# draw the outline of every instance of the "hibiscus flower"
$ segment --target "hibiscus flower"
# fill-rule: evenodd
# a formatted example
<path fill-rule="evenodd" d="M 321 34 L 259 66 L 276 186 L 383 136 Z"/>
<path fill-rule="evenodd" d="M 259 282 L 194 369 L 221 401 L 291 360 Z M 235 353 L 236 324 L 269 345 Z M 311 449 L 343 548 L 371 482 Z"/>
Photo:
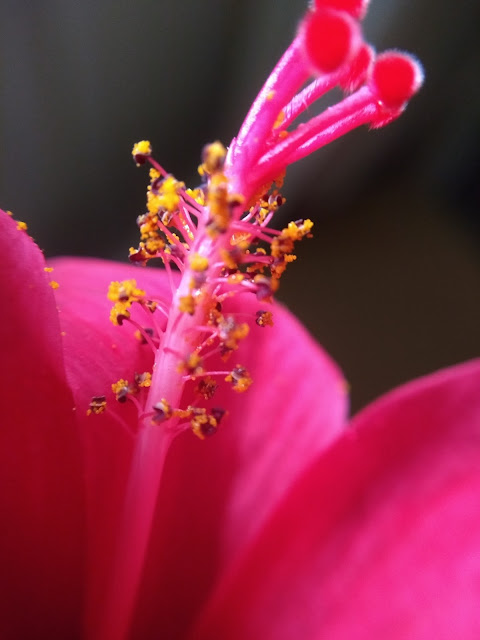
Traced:
<path fill-rule="evenodd" d="M 164 261 L 165 270 L 75 258 L 46 262 L 21 223 L 0 212 L 0 255 L 5 302 L 1 325 L 3 391 L 0 501 L 4 516 L 1 544 L 3 585 L 0 631 L 4 638 L 92 638 L 103 640 L 134 638 L 384 638 L 477 637 L 480 627 L 477 604 L 480 579 L 477 510 L 480 364 L 472 363 L 413 384 L 378 402 L 347 425 L 347 386 L 339 370 L 288 311 L 271 301 L 282 273 L 295 258 L 294 243 L 311 235 L 311 220 L 296 220 L 279 232 L 268 225 L 283 200 L 278 188 L 287 166 L 358 125 L 382 126 L 398 117 L 423 80 L 419 64 L 406 54 L 391 51 L 377 56 L 363 40 L 359 23 L 367 3 L 349 0 L 318 0 L 302 21 L 296 37 L 265 84 L 228 151 L 217 141 L 204 149 L 200 170 L 202 187 L 189 191 L 153 159 L 150 142 L 138 142 L 132 151 L 137 164 L 151 163 L 146 213 L 139 217 L 140 245 L 130 250 L 130 261 L 144 264 L 155 258 Z M 315 100 L 338 85 L 349 94 L 338 104 L 296 128 L 293 121 Z"/>

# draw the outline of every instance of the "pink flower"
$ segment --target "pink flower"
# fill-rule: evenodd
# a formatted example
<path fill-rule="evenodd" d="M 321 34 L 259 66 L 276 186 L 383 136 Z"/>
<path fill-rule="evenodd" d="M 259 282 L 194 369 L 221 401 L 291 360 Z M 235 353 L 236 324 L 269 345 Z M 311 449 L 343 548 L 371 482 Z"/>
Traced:
<path fill-rule="evenodd" d="M 310 235 L 312 221 L 298 220 L 279 232 L 268 225 L 283 200 L 277 189 L 287 166 L 358 125 L 383 126 L 398 116 L 423 79 L 420 66 L 406 54 L 391 52 L 377 56 L 363 41 L 359 21 L 367 6 L 362 0 L 318 0 L 305 17 L 294 40 L 267 81 L 227 152 L 219 142 L 205 147 L 200 170 L 205 185 L 190 192 L 153 160 L 149 142 L 136 143 L 133 152 L 137 164 L 152 163 L 146 213 L 138 219 L 141 241 L 129 254 L 133 263 L 162 258 L 165 271 L 116 265 L 95 260 L 59 259 L 47 266 L 22 224 L 0 212 L 0 254 L 5 301 L 2 317 L 2 424 L 0 502 L 4 516 L 0 548 L 3 583 L 0 631 L 4 638 L 86 638 L 112 640 L 127 638 L 361 638 L 477 638 L 480 630 L 478 603 L 480 576 L 477 497 L 479 485 L 480 362 L 435 375 L 388 396 L 346 425 L 347 393 L 342 374 L 289 313 L 270 301 L 284 270 L 294 259 L 294 243 Z M 327 111 L 292 129 L 292 122 L 315 100 L 338 84 L 351 94 Z M 313 71 L 317 77 L 304 88 Z"/>

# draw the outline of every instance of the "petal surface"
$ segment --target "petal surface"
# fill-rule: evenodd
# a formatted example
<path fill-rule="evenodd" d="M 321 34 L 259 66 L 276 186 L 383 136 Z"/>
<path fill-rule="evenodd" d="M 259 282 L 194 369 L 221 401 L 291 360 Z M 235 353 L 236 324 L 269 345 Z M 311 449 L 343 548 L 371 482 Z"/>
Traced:
<path fill-rule="evenodd" d="M 42 254 L 29 236 L 5 212 L 0 212 L 0 267 L 3 301 L 0 323 L 2 408 L 0 415 L 0 506 L 2 517 L 0 532 L 0 583 L 1 587 L 0 634 L 1 638 L 76 638 L 81 634 L 84 584 L 84 490 L 82 450 L 74 418 L 74 402 L 65 376 L 59 320 L 49 274 L 44 273 L 45 262 Z"/>
<path fill-rule="evenodd" d="M 227 368 L 240 363 L 248 369 L 254 381 L 247 393 L 239 394 L 224 385 L 214 397 L 212 403 L 228 410 L 229 414 L 215 437 L 200 441 L 188 431 L 174 442 L 168 457 L 158 503 L 146 573 L 132 637 L 153 638 L 159 637 L 180 638 L 203 604 L 215 583 L 260 529 L 291 486 L 313 459 L 337 437 L 344 426 L 348 400 L 345 383 L 338 369 L 289 312 L 280 306 L 273 306 L 274 327 L 260 328 L 252 321 L 250 333 L 227 363 Z M 232 299 L 229 313 L 239 312 L 242 320 L 255 317 L 255 311 L 262 308 L 254 296 L 244 295 Z M 217 364 L 225 369 L 225 361 Z"/>
<path fill-rule="evenodd" d="M 461 638 L 471 640 L 480 637 L 480 508 L 480 360 L 435 374 L 397 390 L 365 410 L 354 420 L 351 429 L 317 460 L 298 482 L 252 546 L 219 588 L 191 637 L 197 640 L 260 638 L 282 640 L 326 638 L 330 640 L 373 639 L 420 640 Z"/>

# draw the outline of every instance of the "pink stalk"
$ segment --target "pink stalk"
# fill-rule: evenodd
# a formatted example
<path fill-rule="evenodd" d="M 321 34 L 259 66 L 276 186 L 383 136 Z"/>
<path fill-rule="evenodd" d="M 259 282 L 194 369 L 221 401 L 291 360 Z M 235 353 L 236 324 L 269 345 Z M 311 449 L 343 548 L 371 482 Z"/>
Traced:
<path fill-rule="evenodd" d="M 252 190 L 279 175 L 290 164 L 296 160 L 345 134 L 352 129 L 372 121 L 378 110 L 378 101 L 369 87 L 364 87 L 358 91 L 314 118 L 307 123 L 301 125 L 284 140 L 278 143 L 259 160 L 255 174 L 255 183 L 251 186 Z M 303 145 L 307 145 L 308 151 L 298 153 Z"/>
<path fill-rule="evenodd" d="M 275 67 L 255 100 L 244 121 L 236 138 L 232 142 L 226 162 L 226 172 L 232 179 L 232 191 L 242 193 L 240 188 L 244 178 L 260 155 L 271 132 L 278 115 L 285 104 L 289 102 L 296 92 L 308 79 L 309 73 L 305 63 L 301 39 L 297 36 Z"/>
<path fill-rule="evenodd" d="M 99 640 L 125 640 L 128 635 L 143 571 L 144 561 L 149 541 L 160 482 L 167 453 L 174 436 L 170 431 L 158 427 L 143 430 L 139 433 L 124 508 L 123 522 L 116 540 L 117 546 L 110 586 L 103 609 L 103 617 L 94 639 Z"/>
<path fill-rule="evenodd" d="M 323 75 L 313 81 L 297 94 L 292 99 L 283 109 L 284 117 L 280 129 L 282 130 L 287 128 L 289 124 L 293 121 L 312 104 L 331 90 L 338 84 L 339 74 L 337 73 Z"/>

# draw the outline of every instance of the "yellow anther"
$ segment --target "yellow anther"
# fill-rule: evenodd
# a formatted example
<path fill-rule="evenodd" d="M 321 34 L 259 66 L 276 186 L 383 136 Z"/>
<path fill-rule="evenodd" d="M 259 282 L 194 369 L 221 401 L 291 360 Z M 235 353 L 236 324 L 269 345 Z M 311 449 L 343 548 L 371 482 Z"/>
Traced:
<path fill-rule="evenodd" d="M 192 270 L 202 272 L 208 269 L 209 263 L 208 259 L 204 256 L 202 256 L 198 253 L 194 253 L 194 254 L 190 256 L 189 261 L 190 266 Z"/>
<path fill-rule="evenodd" d="M 60 285 L 58 285 L 60 284 L 56 281 L 53 280 L 49 282 L 49 286 L 53 289 L 58 289 Z"/>
<path fill-rule="evenodd" d="M 210 228 L 216 233 L 226 231 L 230 222 L 231 213 L 228 201 L 228 179 L 221 173 L 215 173 L 210 180 L 207 196 L 207 203 L 212 219 Z"/>
<path fill-rule="evenodd" d="M 48 273 L 54 272 L 53 271 L 53 267 L 44 267 L 44 271 Z"/>
<path fill-rule="evenodd" d="M 90 403 L 89 408 L 86 413 L 89 415 L 94 414 L 98 415 L 102 413 L 106 410 L 107 405 L 105 396 L 97 396 L 93 397 Z"/>
<path fill-rule="evenodd" d="M 180 198 L 179 191 L 185 187 L 184 183 L 178 181 L 172 176 L 168 176 L 162 183 L 159 188 L 159 202 L 161 207 L 172 213 L 176 212 L 180 203 Z"/>
<path fill-rule="evenodd" d="M 211 175 L 222 170 L 227 152 L 224 146 L 218 140 L 205 146 L 202 153 L 202 157 L 203 163 L 202 167 L 205 172 Z"/>
<path fill-rule="evenodd" d="M 186 192 L 189 196 L 193 198 L 196 202 L 202 206 L 205 204 L 205 195 L 202 189 L 198 188 L 194 189 L 187 189 Z"/>
<path fill-rule="evenodd" d="M 135 374 L 135 381 L 136 385 L 140 388 L 148 388 L 151 386 L 152 374 L 149 372 L 145 372 L 141 374 Z"/>
<path fill-rule="evenodd" d="M 130 318 L 130 313 L 128 309 L 126 304 L 121 302 L 115 303 L 110 312 L 110 320 L 114 325 L 118 326 L 122 325 L 123 321 Z"/>
<path fill-rule="evenodd" d="M 25 222 L 21 221 L 17 221 L 16 224 L 17 231 L 18 230 L 26 231 L 28 228 L 27 224 Z"/>
<path fill-rule="evenodd" d="M 172 415 L 172 409 L 170 404 L 164 397 L 152 407 L 154 408 L 155 414 L 152 418 L 152 423 L 157 424 L 169 419 Z"/>
<path fill-rule="evenodd" d="M 148 140 L 144 140 L 138 142 L 134 144 L 132 151 L 132 155 L 138 167 L 139 166 L 145 163 L 146 158 L 151 156 L 152 150 L 151 144 Z"/>
<path fill-rule="evenodd" d="M 201 378 L 197 386 L 197 392 L 202 395 L 205 399 L 209 399 L 213 397 L 218 387 L 217 383 L 212 377 L 208 376 L 209 377 Z"/>
<path fill-rule="evenodd" d="M 273 90 L 267 94 L 266 99 L 270 101 L 271 100 L 272 100 L 275 95 L 276 92 Z"/>
<path fill-rule="evenodd" d="M 132 391 L 130 388 L 128 381 L 124 379 L 121 379 L 111 385 L 112 390 L 116 397 L 116 400 L 120 402 L 125 402 L 129 393 Z"/>
<path fill-rule="evenodd" d="M 202 441 L 206 437 L 214 434 L 218 428 L 218 420 L 212 415 L 207 413 L 206 408 L 200 408 L 192 407 L 191 410 L 193 416 L 190 423 L 194 434 L 198 436 Z"/>
<path fill-rule="evenodd" d="M 261 310 L 257 312 L 256 316 L 256 324 L 261 327 L 269 326 L 273 326 L 274 325 L 273 320 L 273 316 L 272 312 Z"/>
<path fill-rule="evenodd" d="M 137 288 L 137 284 L 135 279 L 129 279 L 131 280 L 120 281 L 113 281 L 110 283 L 107 295 L 108 299 L 114 302 L 121 302 L 129 306 L 134 302 L 140 299 L 143 299 L 146 294 L 144 290 Z"/>
<path fill-rule="evenodd" d="M 241 365 L 237 365 L 232 371 L 232 372 L 225 377 L 225 382 L 231 382 L 234 390 L 240 393 L 245 392 L 249 388 L 252 383 L 252 379 L 249 374 L 247 370 Z"/>
<path fill-rule="evenodd" d="M 183 296 L 179 298 L 179 306 L 178 304 L 179 311 L 188 313 L 191 315 L 193 315 L 195 311 L 195 300 L 192 295 L 188 294 L 190 295 Z"/>
<path fill-rule="evenodd" d="M 193 352 L 186 357 L 184 361 L 181 362 L 178 367 L 178 371 L 181 373 L 186 373 L 194 377 L 203 373 L 204 370 L 202 364 L 203 364 L 202 359 L 197 352 Z"/>

